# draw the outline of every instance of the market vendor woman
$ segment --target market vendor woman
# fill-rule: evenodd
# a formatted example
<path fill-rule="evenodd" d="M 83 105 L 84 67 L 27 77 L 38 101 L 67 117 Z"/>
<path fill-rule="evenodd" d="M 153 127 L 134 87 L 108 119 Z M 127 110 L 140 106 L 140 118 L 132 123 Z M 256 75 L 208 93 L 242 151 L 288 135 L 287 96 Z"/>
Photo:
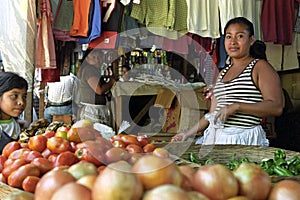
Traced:
<path fill-rule="evenodd" d="M 214 87 L 211 102 L 210 112 L 201 118 L 199 122 L 186 132 L 179 133 L 172 138 L 176 141 L 184 140 L 199 131 L 204 131 L 204 136 L 199 140 L 195 143 L 212 144 L 227 144 L 250 145 L 268 146 L 269 142 L 265 132 L 260 124 L 263 117 L 273 116 L 277 116 L 281 115 L 284 104 L 282 96 L 282 89 L 279 76 L 272 66 L 266 60 L 264 43 L 255 41 L 253 24 L 244 17 L 238 17 L 230 20 L 226 25 L 224 29 L 225 38 L 224 42 L 226 51 L 229 57 L 227 66 L 221 71 Z"/>
<path fill-rule="evenodd" d="M 0 152 L 2 152 L 3 147 L 8 143 L 13 140 L 17 140 L 21 131 L 20 130 L 20 126 L 17 119 L 24 110 L 26 106 L 26 101 L 28 85 L 27 81 L 23 78 L 16 74 L 11 72 L 1 72 L 0 75 L 0 130 L 1 134 L 0 145 Z"/>

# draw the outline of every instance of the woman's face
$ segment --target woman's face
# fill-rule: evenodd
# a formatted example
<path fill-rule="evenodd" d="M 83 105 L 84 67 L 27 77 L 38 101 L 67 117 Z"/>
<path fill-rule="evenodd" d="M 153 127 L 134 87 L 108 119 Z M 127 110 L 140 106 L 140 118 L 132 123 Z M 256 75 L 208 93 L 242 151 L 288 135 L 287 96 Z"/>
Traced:
<path fill-rule="evenodd" d="M 100 63 L 100 57 L 99 53 L 98 53 L 95 51 L 92 52 L 87 56 L 86 61 L 91 65 L 99 65 Z"/>
<path fill-rule="evenodd" d="M 226 51 L 231 58 L 237 58 L 248 57 L 250 54 L 250 46 L 253 44 L 254 40 L 254 35 L 250 36 L 249 32 L 245 27 L 245 25 L 241 24 L 232 24 L 230 25 L 229 25 L 225 33 L 225 43 L 224 41 Z"/>
<path fill-rule="evenodd" d="M 1 114 L 2 120 L 6 120 L 11 118 L 12 117 L 18 117 L 24 110 L 26 106 L 26 103 L 27 93 L 26 89 L 19 89 L 15 88 L 13 89 L 8 91 L 3 93 L 3 94 L 0 98 L 0 102 Z"/>

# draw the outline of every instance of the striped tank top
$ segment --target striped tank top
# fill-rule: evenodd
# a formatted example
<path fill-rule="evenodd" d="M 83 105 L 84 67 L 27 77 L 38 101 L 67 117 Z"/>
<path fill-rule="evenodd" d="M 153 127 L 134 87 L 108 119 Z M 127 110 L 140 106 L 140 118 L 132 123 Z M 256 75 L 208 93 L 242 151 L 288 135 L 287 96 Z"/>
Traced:
<path fill-rule="evenodd" d="M 229 105 L 233 103 L 252 103 L 261 102 L 263 99 L 262 95 L 259 89 L 255 85 L 252 78 L 252 72 L 255 64 L 257 63 L 258 59 L 254 59 L 242 72 L 239 76 L 228 82 L 223 82 L 222 80 L 225 75 L 228 71 L 232 65 L 226 67 L 223 71 L 218 78 L 216 85 L 213 92 L 217 100 L 217 104 L 216 111 L 218 111 L 223 107 Z M 260 124 L 261 120 L 261 117 L 259 117 L 245 113 L 238 112 L 233 115 L 229 116 L 227 120 L 224 125 L 227 126 L 232 126 L 244 128 L 251 128 L 255 126 Z"/>

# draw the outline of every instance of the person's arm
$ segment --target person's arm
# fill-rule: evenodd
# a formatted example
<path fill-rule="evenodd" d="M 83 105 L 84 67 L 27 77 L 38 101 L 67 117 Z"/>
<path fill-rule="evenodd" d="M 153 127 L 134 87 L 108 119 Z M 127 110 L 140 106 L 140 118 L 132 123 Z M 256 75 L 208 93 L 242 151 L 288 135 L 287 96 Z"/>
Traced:
<path fill-rule="evenodd" d="M 90 86 L 95 92 L 95 93 L 99 95 L 104 94 L 111 89 L 115 82 L 115 80 L 112 76 L 109 81 L 109 82 L 100 85 L 99 82 L 99 78 L 97 77 L 90 77 L 87 81 Z"/>
<path fill-rule="evenodd" d="M 215 119 L 219 118 L 224 121 L 231 115 L 237 112 L 242 112 L 250 114 L 261 117 L 276 116 L 282 115 L 281 114 L 284 106 L 284 102 L 282 94 L 282 89 L 279 76 L 272 66 L 267 62 L 261 59 L 256 65 L 253 72 L 253 78 L 255 83 L 260 90 L 262 94 L 263 98 L 263 102 L 251 103 L 234 103 L 221 109 L 216 115 Z"/>
<path fill-rule="evenodd" d="M 209 123 L 205 118 L 203 115 L 200 120 L 191 128 L 188 130 L 184 132 L 181 132 L 177 134 L 173 137 L 172 138 L 173 141 L 183 141 L 199 132 L 201 132 L 207 128 L 209 124 Z M 213 95 L 211 96 L 211 100 L 209 112 L 213 112 L 215 110 L 217 103 L 217 101 Z"/>

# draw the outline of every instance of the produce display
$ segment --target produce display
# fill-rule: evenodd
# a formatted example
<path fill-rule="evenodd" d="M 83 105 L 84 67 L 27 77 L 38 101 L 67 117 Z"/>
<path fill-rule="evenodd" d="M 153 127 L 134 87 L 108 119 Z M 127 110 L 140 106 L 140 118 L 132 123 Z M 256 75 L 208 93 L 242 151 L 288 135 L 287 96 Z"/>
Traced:
<path fill-rule="evenodd" d="M 150 138 L 143 136 L 120 134 L 114 136 L 107 140 L 100 135 L 102 134 L 93 128 L 93 124 L 85 119 L 70 126 L 57 122 L 48 125 L 43 131 L 36 129 L 34 134 L 30 135 L 25 139 L 8 143 L 0 156 L 0 181 L 12 187 L 20 189 L 17 193 L 8 195 L 15 199 L 23 195 L 26 199 L 43 200 L 79 199 L 96 200 L 106 199 L 111 200 L 121 199 L 136 200 L 161 200 L 176 199 L 199 200 L 249 199 L 300 199 L 300 183 L 295 180 L 283 180 L 273 185 L 270 176 L 264 167 L 268 164 L 268 169 L 278 165 L 284 169 L 293 170 L 289 166 L 295 170 L 299 164 L 297 158 L 286 159 L 284 151 L 274 152 L 274 159 L 264 160 L 264 164 L 251 162 L 246 159 L 238 160 L 234 157 L 229 162 L 235 166 L 219 164 L 208 159 L 204 166 L 191 152 L 191 161 L 198 163 L 197 167 L 186 165 L 177 165 L 167 150 L 152 143 Z M 28 192 L 34 194 L 28 196 Z"/>

